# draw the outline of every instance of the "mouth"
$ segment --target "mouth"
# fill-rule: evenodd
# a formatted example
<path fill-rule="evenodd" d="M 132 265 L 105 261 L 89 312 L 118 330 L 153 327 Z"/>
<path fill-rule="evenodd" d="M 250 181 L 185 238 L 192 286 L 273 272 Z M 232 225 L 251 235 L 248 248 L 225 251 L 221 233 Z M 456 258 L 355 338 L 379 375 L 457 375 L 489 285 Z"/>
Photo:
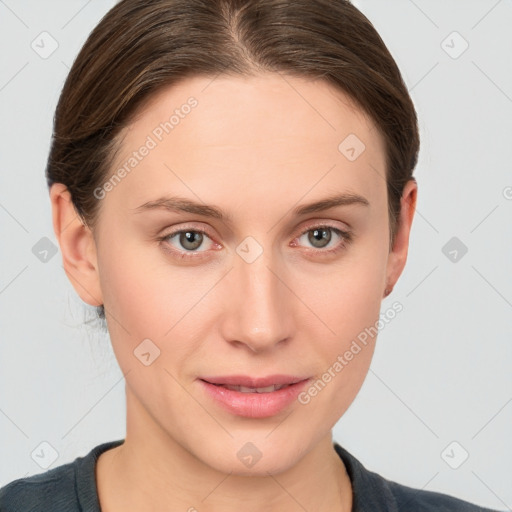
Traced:
<path fill-rule="evenodd" d="M 307 379 L 310 377 L 302 377 L 294 375 L 279 374 L 275 374 L 264 377 L 253 377 L 245 375 L 206 376 L 199 379 L 211 384 L 225 386 L 232 386 L 241 388 L 262 389 L 265 393 L 264 389 L 272 386 L 277 387 L 295 384 L 296 383 Z"/>
<path fill-rule="evenodd" d="M 297 377 L 286 375 L 276 375 L 263 378 L 253 378 L 246 376 L 207 377 L 198 379 L 205 394 L 214 404 L 235 415 L 251 418 L 263 418 L 273 416 L 292 406 L 298 395 L 312 378 Z"/>
<path fill-rule="evenodd" d="M 272 392 L 288 387 L 293 384 L 272 385 L 264 387 L 260 387 L 256 388 L 239 385 L 233 385 L 219 384 L 209 383 L 217 386 L 222 387 L 229 390 L 236 391 L 244 393 L 268 393 Z"/>

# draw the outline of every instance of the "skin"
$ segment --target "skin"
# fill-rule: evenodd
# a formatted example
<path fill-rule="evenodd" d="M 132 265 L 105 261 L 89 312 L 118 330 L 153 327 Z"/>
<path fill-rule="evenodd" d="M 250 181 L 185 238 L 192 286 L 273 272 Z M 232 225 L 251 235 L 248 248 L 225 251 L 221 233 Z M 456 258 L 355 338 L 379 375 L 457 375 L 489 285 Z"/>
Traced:
<path fill-rule="evenodd" d="M 127 429 L 124 444 L 101 455 L 97 465 L 98 494 L 103 512 L 154 510 L 213 511 L 351 511 L 352 484 L 332 444 L 332 428 L 355 398 L 367 374 L 375 347 L 375 337 L 306 405 L 296 402 L 276 416 L 252 420 L 224 411 L 204 393 L 197 378 L 208 375 L 241 374 L 259 376 L 281 373 L 318 378 L 343 354 L 360 332 L 378 321 L 385 288 L 392 289 L 404 268 L 418 191 L 414 179 L 403 189 L 401 217 L 394 246 L 390 250 L 383 138 L 372 121 L 342 93 L 325 82 L 270 74 L 248 77 L 189 78 L 160 92 L 125 130 L 116 165 L 121 166 L 163 120 L 193 96 L 199 102 L 101 202 L 99 222 L 94 233 L 78 219 L 65 186 L 55 183 L 50 192 L 55 232 L 60 245 L 65 271 L 79 296 L 91 306 L 104 304 L 113 350 L 126 379 Z M 234 224 L 196 214 L 165 211 L 134 212 L 137 206 L 168 194 L 220 207 L 232 217 Z M 297 217 L 291 209 L 344 191 L 365 196 L 370 206 L 351 204 Z M 181 260 L 164 249 L 187 253 L 178 236 L 159 242 L 156 237 L 172 230 L 203 229 L 208 232 L 193 258 Z M 334 231 L 326 248 L 307 235 L 314 227 L 326 225 L 352 231 L 354 239 L 335 254 L 324 254 L 344 241 Z M 357 159 L 350 162 L 337 147 L 352 132 L 367 146 Z M 146 337 L 159 347 L 161 355 L 146 367 L 132 353 Z M 264 251 L 252 264 L 241 258 L 235 250 L 248 235 L 252 236 Z M 237 457 L 238 450 L 250 440 L 263 456 L 249 469 Z"/>

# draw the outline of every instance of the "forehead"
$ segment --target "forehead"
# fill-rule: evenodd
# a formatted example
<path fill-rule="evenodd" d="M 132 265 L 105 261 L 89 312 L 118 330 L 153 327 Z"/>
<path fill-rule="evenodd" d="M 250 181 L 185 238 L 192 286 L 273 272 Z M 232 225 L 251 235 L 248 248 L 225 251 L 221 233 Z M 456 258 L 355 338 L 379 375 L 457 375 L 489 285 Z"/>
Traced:
<path fill-rule="evenodd" d="M 228 186 L 232 189 L 238 184 L 241 192 L 248 189 L 267 198 L 269 189 L 285 189 L 301 195 L 314 188 L 333 191 L 343 185 L 353 191 L 365 191 L 367 195 L 376 195 L 382 189 L 385 172 L 385 148 L 383 140 L 373 121 L 345 94 L 325 81 L 275 74 L 266 74 L 249 77 L 228 76 L 188 78 L 160 91 L 147 102 L 136 117 L 122 133 L 122 143 L 112 172 L 124 165 L 130 172 L 111 196 L 125 196 L 132 207 L 163 193 L 162 187 L 180 187 L 180 192 L 193 192 L 200 197 L 207 190 L 220 193 Z M 133 154 L 144 146 L 152 148 L 134 162 Z M 134 166 L 126 165 L 131 158 Z"/>
<path fill-rule="evenodd" d="M 172 131 L 175 136 L 179 137 L 180 130 L 174 130 L 186 117 L 201 118 L 201 123 L 194 124 L 194 135 L 198 141 L 224 143 L 226 135 L 234 144 L 246 142 L 248 134 L 252 143 L 269 144 L 271 135 L 316 138 L 324 138 L 326 134 L 343 136 L 343 130 L 350 128 L 357 132 L 360 137 L 368 139 L 367 132 L 377 131 L 374 123 L 355 103 L 346 93 L 323 80 L 272 73 L 251 76 L 221 75 L 216 77 L 198 76 L 190 77 L 159 91 L 147 100 L 134 121 L 127 128 L 128 142 L 132 131 L 151 131 L 161 123 L 169 120 L 175 114 Z M 195 107 L 186 106 L 194 101 Z"/>

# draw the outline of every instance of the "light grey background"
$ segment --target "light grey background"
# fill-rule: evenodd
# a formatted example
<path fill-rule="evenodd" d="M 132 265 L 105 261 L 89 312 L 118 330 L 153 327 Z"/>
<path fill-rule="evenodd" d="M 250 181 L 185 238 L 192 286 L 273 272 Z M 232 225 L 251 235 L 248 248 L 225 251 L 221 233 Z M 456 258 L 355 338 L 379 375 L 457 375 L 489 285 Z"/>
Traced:
<path fill-rule="evenodd" d="M 420 121 L 422 147 L 415 175 L 419 184 L 418 207 L 412 230 L 408 264 L 392 294 L 382 303 L 383 312 L 398 300 L 405 309 L 380 332 L 370 372 L 357 398 L 334 429 L 334 438 L 354 454 L 367 468 L 409 486 L 447 493 L 479 504 L 503 510 L 512 508 L 512 271 L 512 67 L 512 2 L 505 0 L 448 1 L 444 0 L 359 0 L 354 2 L 372 21 L 396 59 L 416 105 Z M 0 39 L 2 51 L 0 74 L 0 158 L 1 172 L 0 203 L 1 253 L 0 308 L 2 331 L 0 362 L 0 486 L 16 478 L 42 472 L 56 451 L 57 457 L 47 469 L 75 460 L 101 442 L 125 437 L 124 382 L 106 336 L 93 321 L 95 312 L 81 302 L 64 274 L 60 251 L 43 263 L 32 250 L 44 236 L 57 245 L 52 226 L 50 204 L 44 176 L 55 106 L 67 73 L 86 36 L 115 1 L 4 0 L 0 2 Z M 51 42 L 44 30 L 56 40 L 59 47 L 45 59 L 31 47 L 33 41 L 49 51 Z M 455 236 L 460 247 L 445 246 Z M 466 452 L 470 455 L 456 470 L 449 466 L 459 465 Z M 461 255 L 460 244 L 467 246 L 467 254 Z"/>

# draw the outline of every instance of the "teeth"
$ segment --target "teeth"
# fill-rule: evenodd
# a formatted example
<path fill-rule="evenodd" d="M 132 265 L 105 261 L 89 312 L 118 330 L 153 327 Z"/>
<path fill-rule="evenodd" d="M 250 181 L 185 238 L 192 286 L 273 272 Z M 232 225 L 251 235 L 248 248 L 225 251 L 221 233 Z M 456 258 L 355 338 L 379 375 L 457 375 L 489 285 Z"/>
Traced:
<path fill-rule="evenodd" d="M 286 384 L 282 385 L 271 385 L 266 387 L 254 388 L 247 387 L 243 386 L 227 385 L 223 385 L 221 386 L 231 390 L 246 393 L 267 393 L 275 391 L 283 388 L 289 385 Z"/>

